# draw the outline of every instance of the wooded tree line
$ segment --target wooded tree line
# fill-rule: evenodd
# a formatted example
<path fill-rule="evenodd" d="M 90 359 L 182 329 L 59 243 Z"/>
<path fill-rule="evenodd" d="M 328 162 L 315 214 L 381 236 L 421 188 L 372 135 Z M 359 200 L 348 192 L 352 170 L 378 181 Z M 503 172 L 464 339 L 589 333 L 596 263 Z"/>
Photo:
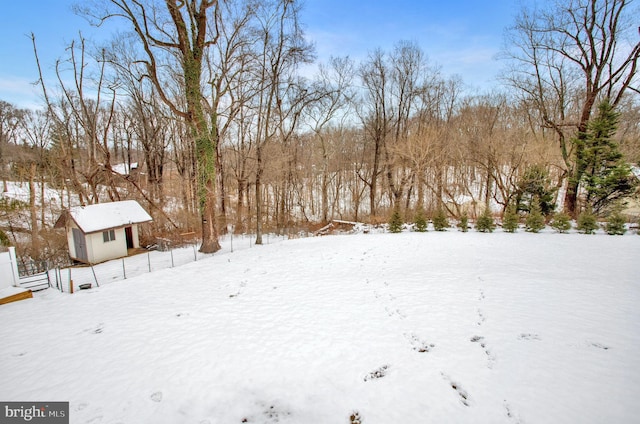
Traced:
<path fill-rule="evenodd" d="M 80 34 L 55 65 L 57 83 L 47 82 L 41 72 L 43 108 L 25 111 L 0 101 L 0 165 L 3 181 L 25 181 L 29 188 L 29 204 L 2 204 L 7 220 L 21 207 L 28 216 L 32 255 L 37 254 L 55 211 L 73 205 L 136 198 L 153 214 L 155 234 L 196 231 L 202 238 L 201 251 L 217 251 L 220 231 L 252 232 L 260 245 L 264 229 L 281 233 L 335 218 L 386 223 L 393 209 L 399 209 L 407 222 L 419 211 L 444 211 L 450 216 L 478 216 L 487 205 L 503 212 L 511 203 L 526 212 L 534 200 L 549 214 L 558 206 L 575 217 L 586 206 L 602 213 L 636 190 L 630 164 L 640 162 L 640 109 L 637 68 L 640 51 L 640 35 L 633 23 L 634 5 L 624 0 L 565 0 L 541 9 L 522 9 L 510 30 L 504 56 L 505 69 L 501 85 L 492 93 L 471 94 L 458 76 L 446 76 L 415 42 L 399 41 L 389 52 L 378 48 L 359 61 L 337 55 L 308 76 L 307 65 L 314 61 L 313 45 L 305 38 L 299 18 L 301 3 L 294 0 L 104 0 L 76 10 L 96 24 L 117 20 L 130 31 L 117 34 L 108 45 L 89 45 Z M 55 200 L 45 194 L 45 185 L 60 192 Z M 37 59 L 37 37 L 32 38 Z"/>

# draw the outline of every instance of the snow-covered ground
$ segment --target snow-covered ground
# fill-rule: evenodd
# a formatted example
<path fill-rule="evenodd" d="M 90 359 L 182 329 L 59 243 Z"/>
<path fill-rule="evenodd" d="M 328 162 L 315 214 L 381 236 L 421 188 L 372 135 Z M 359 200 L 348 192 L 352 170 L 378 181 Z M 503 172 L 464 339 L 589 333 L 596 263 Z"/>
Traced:
<path fill-rule="evenodd" d="M 542 233 L 461 233 L 453 230 L 443 233 L 364 234 L 300 239 L 218 254 L 187 265 L 151 273 L 71 295 L 51 290 L 34 294 L 36 298 L 0 306 L 0 399 L 7 401 L 70 401 L 71 423 L 365 423 L 599 423 L 636 422 L 640 416 L 640 237 Z"/>

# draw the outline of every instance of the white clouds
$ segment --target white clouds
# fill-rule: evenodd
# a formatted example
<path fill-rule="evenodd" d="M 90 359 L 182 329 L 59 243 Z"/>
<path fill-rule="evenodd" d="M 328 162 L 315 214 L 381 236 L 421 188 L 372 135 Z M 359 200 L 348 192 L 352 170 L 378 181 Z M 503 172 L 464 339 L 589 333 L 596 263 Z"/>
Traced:
<path fill-rule="evenodd" d="M 29 108 L 33 109 L 41 106 L 40 95 L 41 93 L 39 88 L 34 83 L 34 82 L 22 77 L 0 75 L 0 100 L 8 102 L 19 108 Z"/>

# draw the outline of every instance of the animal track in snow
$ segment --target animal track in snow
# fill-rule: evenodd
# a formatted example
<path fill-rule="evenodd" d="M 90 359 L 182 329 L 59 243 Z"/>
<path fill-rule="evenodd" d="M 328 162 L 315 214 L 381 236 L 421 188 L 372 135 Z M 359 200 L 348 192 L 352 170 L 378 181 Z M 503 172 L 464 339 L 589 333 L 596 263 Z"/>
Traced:
<path fill-rule="evenodd" d="M 541 340 L 541 339 L 538 334 L 527 333 L 523 333 L 518 336 L 518 339 L 523 340 Z"/>
<path fill-rule="evenodd" d="M 445 380 L 446 379 L 451 387 L 453 389 L 456 391 L 463 405 L 468 407 L 470 406 L 469 397 L 470 397 L 467 391 L 462 388 L 460 384 L 451 380 L 448 376 L 443 373 L 441 373 L 441 374 Z"/>
<path fill-rule="evenodd" d="M 477 312 L 479 319 L 477 322 L 477 325 L 480 326 L 486 321 L 486 318 L 483 313 L 481 309 L 477 309 Z"/>
<path fill-rule="evenodd" d="M 364 378 L 365 382 L 370 380 L 379 379 L 385 377 L 389 368 L 389 365 L 383 365 L 377 369 L 367 374 Z"/>
<path fill-rule="evenodd" d="M 480 293 L 479 296 L 479 300 L 481 301 L 485 299 L 485 295 L 483 290 L 481 288 L 479 292 Z"/>
<path fill-rule="evenodd" d="M 405 319 L 407 316 L 403 313 L 397 308 L 393 309 L 394 308 L 385 307 L 385 311 L 387 312 L 388 316 L 392 317 L 395 315 L 396 315 L 401 319 Z"/>
<path fill-rule="evenodd" d="M 512 407 L 508 404 L 506 400 L 504 400 L 504 404 L 505 410 L 507 417 L 513 421 L 517 424 L 518 424 L 522 423 L 518 415 L 513 411 Z"/>
<path fill-rule="evenodd" d="M 484 351 L 487 356 L 489 362 L 488 363 L 488 367 L 492 369 L 494 363 L 496 359 L 492 352 L 487 348 L 486 343 L 484 337 L 475 335 L 469 340 L 473 343 L 479 343 L 481 347 Z"/>
<path fill-rule="evenodd" d="M 253 416 L 247 416 L 242 419 L 240 423 L 254 423 L 252 422 L 261 423 L 278 423 L 282 417 L 289 416 L 292 414 L 288 411 L 280 408 L 273 404 L 269 404 L 261 402 L 257 405 L 260 407 L 261 411 L 260 413 L 261 417 L 257 418 Z"/>
<path fill-rule="evenodd" d="M 413 334 L 405 334 L 405 336 L 409 341 L 413 349 L 414 350 L 420 353 L 430 353 L 431 349 L 435 348 L 435 344 L 426 342 L 422 340 L 416 335 L 412 333 Z"/>

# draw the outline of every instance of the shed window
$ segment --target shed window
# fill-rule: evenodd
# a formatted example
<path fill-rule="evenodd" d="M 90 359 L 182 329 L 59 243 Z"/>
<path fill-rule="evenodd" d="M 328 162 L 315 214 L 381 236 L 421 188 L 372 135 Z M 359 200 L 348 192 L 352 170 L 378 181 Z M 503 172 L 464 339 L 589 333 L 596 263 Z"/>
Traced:
<path fill-rule="evenodd" d="M 115 239 L 115 230 L 111 229 L 113 230 L 108 230 L 103 232 L 103 240 L 105 243 L 116 240 Z"/>

